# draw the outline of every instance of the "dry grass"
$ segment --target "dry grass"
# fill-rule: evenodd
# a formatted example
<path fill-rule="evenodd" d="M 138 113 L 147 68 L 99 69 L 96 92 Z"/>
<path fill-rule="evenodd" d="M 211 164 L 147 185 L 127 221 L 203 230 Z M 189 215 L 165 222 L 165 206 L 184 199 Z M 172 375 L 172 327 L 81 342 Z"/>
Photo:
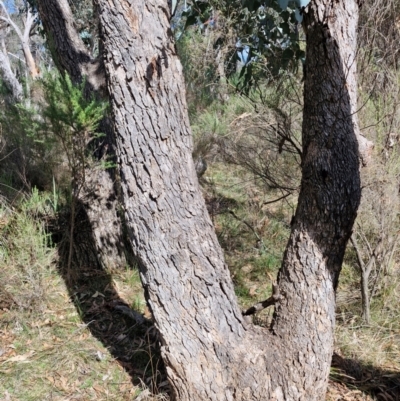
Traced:
<path fill-rule="evenodd" d="M 16 211 L 2 206 L 0 216 L 0 350 L 0 399 L 16 401 L 42 400 L 152 400 L 165 398 L 166 387 L 156 349 L 150 340 L 152 323 L 147 321 L 139 328 L 134 316 L 122 312 L 136 311 L 147 314 L 137 271 L 133 269 L 115 272 L 82 269 L 80 277 L 66 284 L 57 263 L 57 253 L 42 225 L 46 219 L 41 208 L 31 202 L 29 207 L 23 207 Z M 279 267 L 282 250 L 285 246 L 292 209 L 287 205 L 262 205 L 266 194 L 239 168 L 228 171 L 224 165 L 216 163 L 207 171 L 204 185 L 215 224 L 233 273 L 240 302 L 244 307 L 270 295 L 270 281 L 268 273 L 274 275 Z M 358 273 L 349 265 L 345 265 L 339 295 L 338 328 L 336 336 L 337 355 L 334 360 L 327 400 L 398 400 L 400 381 L 400 328 L 398 306 L 400 283 L 397 268 L 392 268 L 392 274 L 372 302 L 372 324 L 365 327 L 360 318 L 360 301 L 357 288 Z M 268 318 L 268 312 L 256 317 L 258 322 L 264 324 Z M 151 395 L 148 389 L 158 391 L 159 395 Z M 216 201 L 219 208 L 211 209 Z M 259 237 L 264 247 L 259 247 Z"/>
<path fill-rule="evenodd" d="M 380 291 L 373 300 L 371 306 L 371 322 L 368 326 L 362 321 L 361 299 L 354 280 L 356 276 L 353 266 L 345 265 L 342 273 L 344 277 L 338 291 L 338 308 L 336 338 L 336 345 L 337 353 L 333 359 L 332 378 L 349 388 L 356 389 L 361 394 L 368 395 L 372 398 L 349 398 L 347 399 L 395 400 L 400 400 L 400 314 L 398 310 L 398 302 L 400 290 L 400 270 L 398 265 L 394 267 L 389 278 L 382 280 L 382 286 Z"/>
<path fill-rule="evenodd" d="M 400 322 L 398 308 L 398 302 L 400 290 L 400 271 L 397 266 L 392 266 L 390 277 L 383 277 L 380 281 L 380 290 L 376 293 L 371 305 L 372 323 L 367 326 L 362 321 L 361 297 L 359 287 L 360 279 L 353 260 L 350 256 L 350 263 L 344 265 L 337 297 L 338 301 L 337 324 L 335 349 L 328 392 L 327 401 L 374 401 L 400 400 Z M 236 291 L 241 306 L 245 308 L 268 297 L 271 290 L 271 281 L 269 275 L 276 276 L 289 233 L 289 226 L 293 206 L 289 203 L 263 206 L 263 201 L 274 194 L 269 191 L 263 192 L 262 188 L 241 168 L 215 163 L 210 166 L 205 175 L 203 186 L 205 190 L 207 203 L 234 279 Z M 272 312 L 271 308 L 258 314 L 255 318 L 255 323 L 265 325 L 269 323 Z M 265 249 L 259 249 L 257 235 L 262 241 Z M 229 214 L 229 210 L 233 210 L 238 219 Z"/>
<path fill-rule="evenodd" d="M 0 211 L 0 357 L 0 399 L 16 401 L 45 400 L 149 400 L 164 399 L 164 396 L 151 396 L 145 384 L 148 377 L 153 375 L 152 367 L 126 360 L 124 365 L 122 360 L 113 356 L 113 352 L 94 336 L 92 327 L 99 325 L 103 318 L 93 316 L 92 321 L 85 321 L 85 315 L 71 299 L 70 293 L 57 268 L 57 254 L 43 228 L 30 210 L 11 211 L 3 206 Z M 129 269 L 112 276 L 113 284 L 128 305 L 143 309 L 144 304 L 137 271 Z M 136 323 L 111 310 L 114 317 L 113 323 L 120 322 L 119 329 L 132 330 Z M 106 297 L 103 293 L 85 293 L 91 301 L 92 308 Z M 132 343 L 139 350 L 137 335 Z M 129 339 L 129 335 L 119 332 L 119 336 Z M 75 291 L 76 297 L 82 298 L 82 293 Z"/>

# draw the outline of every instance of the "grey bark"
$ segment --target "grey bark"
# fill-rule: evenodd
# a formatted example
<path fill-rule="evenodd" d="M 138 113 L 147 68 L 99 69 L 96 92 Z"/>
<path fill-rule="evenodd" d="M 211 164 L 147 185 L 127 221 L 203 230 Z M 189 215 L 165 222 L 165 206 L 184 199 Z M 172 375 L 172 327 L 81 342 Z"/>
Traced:
<path fill-rule="evenodd" d="M 30 38 L 29 34 L 34 22 L 34 16 L 29 9 L 27 10 L 24 25 L 24 32 L 21 31 L 17 24 L 13 21 L 8 13 L 3 1 L 0 1 L 0 74 L 5 84 L 12 94 L 15 101 L 21 101 L 23 96 L 23 88 L 12 69 L 10 61 L 7 53 L 7 49 L 5 44 L 5 40 L 11 28 L 15 31 L 20 41 L 23 51 L 25 59 L 25 64 L 30 75 L 34 78 L 36 78 L 38 74 L 38 70 L 30 49 Z"/>
<path fill-rule="evenodd" d="M 97 253 L 100 263 L 111 268 L 126 266 L 129 260 L 129 250 L 125 245 L 120 209 L 116 175 L 113 169 L 105 169 L 101 167 L 101 159 L 114 157 L 114 144 L 113 123 L 106 116 L 100 124 L 99 131 L 107 135 L 96 144 L 97 148 L 93 155 L 99 159 L 97 167 L 88 169 L 85 173 L 85 182 L 83 187 L 79 192 L 77 201 L 85 210 L 86 221 L 94 239 L 91 243 L 96 246 L 90 253 Z M 62 73 L 67 72 L 74 83 L 79 83 L 86 78 L 86 92 L 88 97 L 108 98 L 105 86 L 105 79 L 104 66 L 101 58 L 92 58 L 75 28 L 73 16 L 67 0 L 37 0 L 38 11 L 52 52 L 57 66 Z M 74 233 L 73 241 L 84 241 L 87 229 Z M 84 263 L 86 254 L 82 253 L 74 258 L 75 264 Z M 76 246 L 74 251 L 79 252 L 80 247 Z"/>
<path fill-rule="evenodd" d="M 46 33 L 49 46 L 54 58 L 55 63 L 61 72 L 67 72 L 75 82 L 80 83 L 83 77 L 87 78 L 88 91 L 93 91 L 99 94 L 107 96 L 105 92 L 105 82 L 104 67 L 101 58 L 95 58 L 91 56 L 88 50 L 80 37 L 75 25 L 74 18 L 68 0 L 38 0 L 37 3 L 39 15 Z"/>
<path fill-rule="evenodd" d="M 8 56 L 1 48 L 0 50 L 0 72 L 4 83 L 10 91 L 15 101 L 19 101 L 22 99 L 23 91 L 22 86 L 16 77 L 13 71 L 12 71 Z"/>
<path fill-rule="evenodd" d="M 169 25 L 170 12 L 165 0 L 96 0 L 99 6 L 108 85 L 115 123 L 118 160 L 121 171 L 124 205 L 131 243 L 140 263 L 142 284 L 162 340 L 162 353 L 174 400 L 196 401 L 205 400 L 290 400 L 319 401 L 324 399 L 332 353 L 335 318 L 335 292 L 346 245 L 350 235 L 360 198 L 358 127 L 356 113 L 356 70 L 355 53 L 358 6 L 355 0 L 313 0 L 303 14 L 307 35 L 307 58 L 304 105 L 302 186 L 294 223 L 279 275 L 279 292 L 283 298 L 278 301 L 271 330 L 246 324 L 239 310 L 228 270 L 200 192 L 191 155 L 192 146 L 182 74 Z"/>
<path fill-rule="evenodd" d="M 374 250 L 367 264 L 364 263 L 360 248 L 359 248 L 356 237 L 353 233 L 350 239 L 353 246 L 356 252 L 358 262 L 360 270 L 360 281 L 362 304 L 362 310 L 363 318 L 368 325 L 370 322 L 370 305 L 369 284 L 369 280 L 370 274 L 375 263 L 376 256 Z"/>
<path fill-rule="evenodd" d="M 39 73 L 37 66 L 30 49 L 30 32 L 35 20 L 35 16 L 28 7 L 24 22 L 24 31 L 22 32 L 18 26 L 11 18 L 5 6 L 3 1 L 0 1 L 0 20 L 12 27 L 19 39 L 21 44 L 25 59 L 26 66 L 30 76 L 34 79 L 38 77 Z"/>

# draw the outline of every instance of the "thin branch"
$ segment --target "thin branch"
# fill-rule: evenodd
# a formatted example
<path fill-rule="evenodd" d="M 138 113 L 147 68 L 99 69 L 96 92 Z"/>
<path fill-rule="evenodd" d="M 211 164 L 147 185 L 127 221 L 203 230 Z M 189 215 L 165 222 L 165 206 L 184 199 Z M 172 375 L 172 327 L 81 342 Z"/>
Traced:
<path fill-rule="evenodd" d="M 261 238 L 252 226 L 247 222 L 243 219 L 241 219 L 236 215 L 234 211 L 230 210 L 229 211 L 229 212 L 233 217 L 239 221 L 244 224 L 253 232 L 257 239 L 258 240 L 262 242 L 262 240 Z"/>
<path fill-rule="evenodd" d="M 360 223 L 357 223 L 358 227 L 359 227 L 360 231 L 358 232 L 360 236 L 362 236 L 365 243 L 368 248 L 369 253 L 370 257 L 372 256 L 373 252 L 373 251 L 370 244 L 365 235 L 361 227 Z"/>
<path fill-rule="evenodd" d="M 11 151 L 6 155 L 2 158 L 1 157 L 0 162 L 4 160 L 17 150 L 18 149 L 15 149 Z M 1 150 L 3 150 L 2 148 Z"/>
<path fill-rule="evenodd" d="M 278 285 L 275 281 L 272 285 L 273 293 L 269 298 L 263 301 L 256 304 L 245 311 L 241 312 L 243 316 L 247 316 L 252 315 L 268 307 L 273 305 L 282 299 L 284 297 L 280 294 Z"/>
<path fill-rule="evenodd" d="M 361 252 L 358 245 L 355 234 L 353 233 L 350 238 L 350 240 L 356 252 L 356 254 L 360 271 L 364 271 L 364 266 L 365 266 L 364 262 L 362 258 Z"/>
<path fill-rule="evenodd" d="M 26 64 L 26 61 L 22 59 L 16 55 L 10 52 L 7 52 L 7 54 L 17 59 L 21 62 L 25 64 Z"/>
<path fill-rule="evenodd" d="M 0 0 L 0 5 L 4 12 L 5 16 L 6 17 L 0 16 L 0 20 L 2 20 L 8 23 L 12 26 L 22 42 L 23 40 L 23 36 L 21 31 L 19 28 L 11 18 L 7 11 L 7 10 L 3 2 L 3 1 Z"/>
<path fill-rule="evenodd" d="M 369 259 L 367 264 L 364 263 L 362 259 L 361 252 L 359 248 L 354 234 L 352 234 L 350 238 L 350 239 L 355 250 L 357 255 L 357 257 L 361 271 L 366 274 L 367 278 L 370 274 L 372 269 L 373 264 L 380 253 L 382 247 L 382 243 L 383 241 L 382 237 L 379 239 Z"/>
<path fill-rule="evenodd" d="M 271 201 L 263 202 L 263 205 L 266 205 L 274 203 L 286 198 L 290 195 L 292 194 L 290 193 L 288 193 L 278 198 Z"/>

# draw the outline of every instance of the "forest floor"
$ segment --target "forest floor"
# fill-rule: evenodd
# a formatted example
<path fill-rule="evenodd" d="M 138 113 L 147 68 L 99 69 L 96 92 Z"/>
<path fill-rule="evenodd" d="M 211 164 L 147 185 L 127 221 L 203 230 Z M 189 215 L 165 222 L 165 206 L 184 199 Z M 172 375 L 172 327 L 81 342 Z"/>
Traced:
<path fill-rule="evenodd" d="M 59 267 L 57 250 L 46 233 L 43 215 L 37 213 L 38 206 L 30 204 L 17 212 L 2 206 L 0 213 L 0 401 L 139 400 L 165 400 L 168 386 L 159 354 L 157 336 L 144 300 L 138 272 L 135 268 L 113 271 L 83 267 L 68 278 Z M 292 208 L 290 201 L 284 206 L 263 206 L 266 194 L 250 184 L 242 185 L 245 181 L 239 170 L 228 178 L 223 173 L 223 167 L 216 165 L 208 171 L 202 183 L 209 210 L 232 273 L 239 302 L 243 308 L 269 297 L 272 278 L 276 275 L 288 234 Z M 327 401 L 369 400 L 400 401 L 400 328 L 398 306 L 399 284 L 393 275 L 391 291 L 373 301 L 371 325 L 365 325 L 360 318 L 360 297 L 357 287 L 358 279 L 354 268 L 345 264 L 338 295 L 336 350 L 332 364 Z M 255 317 L 255 323 L 267 325 L 272 311 L 266 310 Z"/>
<path fill-rule="evenodd" d="M 129 269 L 109 275 L 106 281 L 101 273 L 84 271 L 88 281 L 77 288 L 74 297 L 80 301 L 72 302 L 70 292 L 55 267 L 51 267 L 42 272 L 40 299 L 35 299 L 37 294 L 31 294 L 28 281 L 14 289 L 11 282 L 19 272 L 8 272 L 8 282 L 1 292 L 0 327 L 0 400 L 17 401 L 52 400 L 56 401 L 79 400 L 163 400 L 168 387 L 157 349 L 151 323 L 148 319 L 139 324 L 134 311 L 142 311 L 145 318 L 147 314 L 138 277 L 137 271 Z M 327 401 L 349 400 L 399 400 L 400 369 L 365 366 L 358 361 L 334 354 Z"/>

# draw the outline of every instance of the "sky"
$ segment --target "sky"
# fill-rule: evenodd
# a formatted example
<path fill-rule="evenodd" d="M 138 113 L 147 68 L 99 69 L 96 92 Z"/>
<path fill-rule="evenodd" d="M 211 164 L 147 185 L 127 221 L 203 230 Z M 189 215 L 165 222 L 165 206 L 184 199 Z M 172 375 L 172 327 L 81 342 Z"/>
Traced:
<path fill-rule="evenodd" d="M 10 14 L 16 12 L 17 10 L 14 3 L 14 0 L 4 0 L 4 3 L 7 10 Z"/>

